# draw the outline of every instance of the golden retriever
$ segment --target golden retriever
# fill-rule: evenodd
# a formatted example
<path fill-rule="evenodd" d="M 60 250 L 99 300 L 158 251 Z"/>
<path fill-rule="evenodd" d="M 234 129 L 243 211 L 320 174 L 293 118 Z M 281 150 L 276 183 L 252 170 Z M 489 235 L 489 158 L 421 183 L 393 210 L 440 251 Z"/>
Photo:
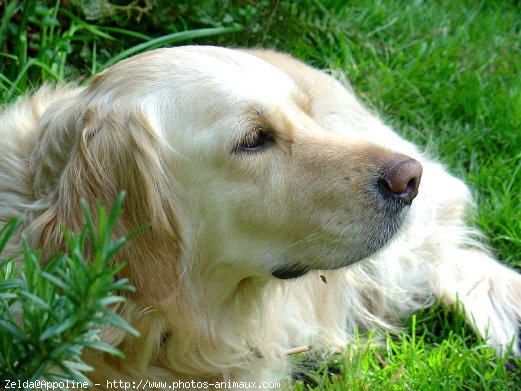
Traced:
<path fill-rule="evenodd" d="M 122 361 L 101 354 L 85 353 L 95 370 L 91 377 L 99 389 L 111 389 L 111 381 L 196 381 L 210 388 L 222 380 L 240 389 L 241 383 L 283 380 L 290 373 L 288 351 L 303 346 L 328 350 L 341 349 L 353 340 L 355 328 L 393 327 L 399 318 L 441 297 L 448 305 L 461 299 L 470 323 L 503 355 L 513 341 L 513 354 L 520 354 L 517 334 L 521 313 L 521 276 L 496 261 L 471 238 L 472 230 L 465 226 L 465 210 L 469 203 L 468 187 L 391 130 L 359 103 L 347 85 L 280 52 L 190 46 L 155 50 L 127 59 L 96 76 L 88 86 L 44 87 L 1 113 L 0 164 L 0 222 L 25 214 L 24 230 L 33 245 L 48 255 L 62 248 L 60 223 L 77 230 L 82 226 L 81 197 L 93 203 L 97 198 L 109 207 L 122 189 L 128 192 L 117 233 L 123 234 L 149 221 L 153 225 L 126 245 L 119 256 L 129 264 L 123 272 L 137 289 L 117 311 L 142 333 L 138 338 L 113 329 L 105 329 L 101 338 L 123 350 L 127 358 Z M 19 253 L 16 237 L 8 249 L 9 254 Z"/>

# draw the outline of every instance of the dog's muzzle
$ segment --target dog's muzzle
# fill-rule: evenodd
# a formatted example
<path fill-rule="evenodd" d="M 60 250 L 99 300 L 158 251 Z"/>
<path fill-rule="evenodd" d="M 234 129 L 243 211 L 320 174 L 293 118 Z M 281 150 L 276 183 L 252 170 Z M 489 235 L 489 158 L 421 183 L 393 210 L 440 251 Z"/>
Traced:
<path fill-rule="evenodd" d="M 368 257 L 373 254 L 388 243 L 400 228 L 406 218 L 408 208 L 418 194 L 423 168 L 420 162 L 408 156 L 396 153 L 385 159 L 381 165 L 376 182 L 372 182 L 379 196 L 375 203 L 375 208 L 383 216 L 371 225 L 365 222 L 372 229 L 363 240 L 359 240 L 349 257 L 342 258 L 340 262 L 336 261 L 323 269 L 335 269 L 351 265 Z M 316 268 L 300 264 L 285 265 L 271 271 L 273 277 L 284 280 L 297 278 Z"/>

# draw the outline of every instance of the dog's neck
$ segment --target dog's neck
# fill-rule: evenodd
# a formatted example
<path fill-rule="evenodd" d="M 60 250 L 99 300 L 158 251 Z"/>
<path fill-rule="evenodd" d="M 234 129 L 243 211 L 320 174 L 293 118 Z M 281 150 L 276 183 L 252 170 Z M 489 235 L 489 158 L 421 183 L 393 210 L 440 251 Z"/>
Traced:
<path fill-rule="evenodd" d="M 127 356 L 127 362 L 135 360 L 135 365 L 142 368 L 149 363 L 169 376 L 181 379 L 191 379 L 196 374 L 205 373 L 219 379 L 238 379 L 259 369 L 268 362 L 278 359 L 284 367 L 286 349 L 277 336 L 270 333 L 277 327 L 269 327 L 269 311 L 263 306 L 270 305 L 268 298 L 276 290 L 280 289 L 273 280 L 247 277 L 239 279 L 231 283 L 232 272 L 223 269 L 205 273 L 191 275 L 192 278 L 182 280 L 176 294 L 156 308 L 139 308 L 133 305 L 128 305 L 123 316 L 127 319 L 136 319 L 131 323 L 142 333 L 139 339 L 127 336 L 119 346 Z"/>

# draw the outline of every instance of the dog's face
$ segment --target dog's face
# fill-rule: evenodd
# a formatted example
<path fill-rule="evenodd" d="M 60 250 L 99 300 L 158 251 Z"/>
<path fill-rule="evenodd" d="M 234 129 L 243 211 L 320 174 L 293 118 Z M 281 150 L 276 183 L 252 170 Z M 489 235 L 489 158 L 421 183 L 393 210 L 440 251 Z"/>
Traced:
<path fill-rule="evenodd" d="M 224 49 L 188 47 L 160 50 L 135 57 L 118 64 L 95 78 L 80 100 L 71 105 L 80 109 L 74 119 L 84 133 L 79 142 L 85 144 L 91 157 L 101 149 L 105 166 L 98 162 L 102 170 L 119 170 L 116 175 L 108 175 L 113 190 L 126 189 L 131 200 L 125 213 L 143 215 L 125 220 L 126 226 L 162 217 L 159 224 L 175 231 L 169 238 L 180 262 L 194 262 L 188 269 L 199 268 L 209 271 L 225 268 L 243 278 L 250 276 L 286 278 L 297 277 L 312 269 L 335 269 L 354 263 L 372 254 L 386 244 L 399 229 L 407 216 L 409 205 L 416 194 L 421 174 L 420 163 L 366 141 L 338 136 L 319 126 L 312 116 L 313 97 L 299 88 L 291 77 L 276 67 L 248 53 Z M 126 143 L 114 151 L 106 143 Z M 101 178 L 96 186 L 108 188 Z M 168 244 L 162 243 L 164 253 L 168 253 Z M 156 208 L 166 208 L 167 212 L 156 212 Z M 125 165 L 130 166 L 125 179 Z M 95 193 L 91 180 L 90 192 Z"/>

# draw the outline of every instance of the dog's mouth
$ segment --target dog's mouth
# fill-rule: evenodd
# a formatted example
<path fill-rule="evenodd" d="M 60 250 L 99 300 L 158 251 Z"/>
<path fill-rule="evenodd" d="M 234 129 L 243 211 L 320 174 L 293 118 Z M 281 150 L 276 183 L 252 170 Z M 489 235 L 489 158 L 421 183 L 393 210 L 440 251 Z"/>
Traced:
<path fill-rule="evenodd" d="M 306 274 L 309 270 L 309 269 L 304 267 L 298 266 L 283 266 L 285 267 L 278 268 L 272 271 L 271 275 L 278 279 L 284 280 L 297 278 L 302 276 Z"/>
<path fill-rule="evenodd" d="M 292 252 L 281 257 L 282 263 L 270 270 L 271 275 L 277 279 L 286 280 L 302 277 L 310 271 L 319 270 L 335 270 L 345 268 L 369 258 L 385 250 L 399 233 L 409 218 L 409 210 L 400 205 L 397 209 L 384 205 L 388 208 L 380 207 L 376 212 L 376 218 L 370 222 L 365 221 L 352 223 L 354 227 L 349 227 L 352 232 L 362 224 L 363 228 L 357 235 L 353 235 L 347 238 L 343 244 L 341 242 L 342 234 L 327 232 L 328 236 L 314 240 L 300 240 L 295 243 L 304 243 L 306 247 L 292 246 Z"/>
<path fill-rule="evenodd" d="M 374 236 L 369 235 L 358 243 L 356 250 L 347 251 L 343 253 L 329 254 L 324 253 L 323 264 L 309 264 L 301 260 L 298 262 L 292 263 L 291 261 L 284 265 L 271 270 L 271 275 L 276 278 L 282 280 L 294 279 L 303 276 L 312 270 L 334 270 L 344 268 L 363 261 L 368 258 L 384 250 L 390 244 L 392 240 L 399 231 L 405 218 L 402 216 L 401 218 L 392 220 L 393 224 L 387 224 L 384 229 L 380 229 L 378 235 Z"/>

